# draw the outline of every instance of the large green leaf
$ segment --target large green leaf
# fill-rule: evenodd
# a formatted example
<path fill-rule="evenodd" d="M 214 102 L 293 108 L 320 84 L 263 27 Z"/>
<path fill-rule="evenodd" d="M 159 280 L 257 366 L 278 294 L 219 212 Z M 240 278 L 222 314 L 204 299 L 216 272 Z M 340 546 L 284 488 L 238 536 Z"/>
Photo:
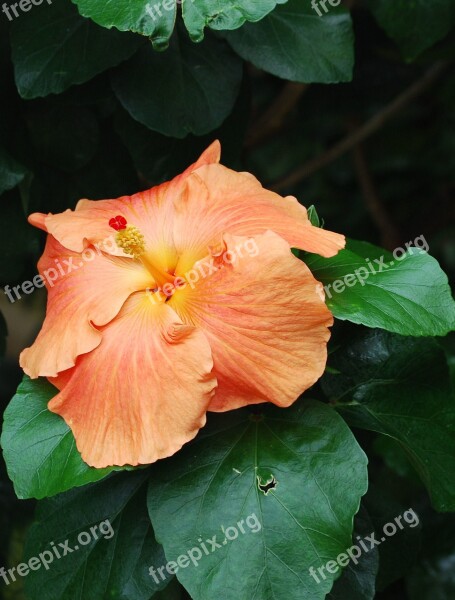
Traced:
<path fill-rule="evenodd" d="M 163 550 L 155 540 L 146 508 L 146 489 L 147 471 L 137 471 L 106 480 L 100 483 L 66 493 L 39 503 L 35 523 L 30 530 L 25 551 L 25 561 L 47 551 L 52 556 L 51 541 L 62 555 L 64 551 L 60 544 L 66 545 L 73 551 L 57 560 L 56 556 L 46 571 L 43 567 L 29 573 L 26 580 L 27 599 L 32 600 L 73 600 L 79 598 L 86 600 L 99 600 L 103 598 L 115 600 L 149 600 L 157 590 L 164 587 L 164 583 L 156 584 L 147 569 L 151 563 L 160 564 L 165 562 Z M 97 540 L 92 532 L 93 526 L 98 526 Z"/>
<path fill-rule="evenodd" d="M 336 318 L 343 320 L 347 320 L 373 328 L 378 327 L 403 335 L 422 336 L 445 335 L 455 328 L 455 305 L 448 282 L 447 277 L 436 260 L 420 248 L 410 247 L 405 255 L 401 251 L 396 253 L 396 258 L 388 252 L 370 244 L 359 242 L 350 242 L 347 249 L 340 251 L 335 257 L 327 259 L 314 255 L 306 255 L 305 261 L 317 279 L 324 284 L 327 304 Z"/>
<path fill-rule="evenodd" d="M 45 96 L 52 93 L 59 93 L 73 85 L 87 81 L 99 73 L 129 58 L 142 41 L 136 36 L 110 32 L 81 17 L 69 0 L 55 0 L 51 5 L 46 2 L 39 6 L 33 6 L 33 10 L 22 15 L 11 23 L 11 41 L 16 83 L 21 96 L 27 99 Z"/>
<path fill-rule="evenodd" d="M 83 461 L 77 449 L 72 432 L 61 417 L 47 409 L 47 404 L 59 391 L 44 379 L 34 380 L 25 377 L 4 414 L 4 421 L 1 444 L 9 476 L 13 482 L 17 496 L 22 499 L 34 497 L 39 499 L 99 480 L 111 472 L 113 468 L 101 469 L 91 468 Z"/>
<path fill-rule="evenodd" d="M 323 387 L 340 412 L 354 425 L 388 435 L 399 442 L 427 488 L 436 509 L 442 511 L 455 510 L 455 401 L 444 352 L 433 339 L 416 339 L 397 336 L 379 330 L 366 333 L 330 356 L 329 366 L 340 374 L 326 374 L 323 379 Z"/>
<path fill-rule="evenodd" d="M 316 600 L 324 598 L 338 574 L 325 573 L 319 584 L 309 571 L 310 567 L 321 567 L 351 546 L 353 517 L 367 488 L 366 458 L 350 431 L 330 407 L 311 400 L 304 400 L 288 410 L 266 407 L 255 413 L 246 410 L 233 412 L 228 423 L 226 417 L 216 417 L 198 439 L 169 460 L 160 462 L 153 468 L 149 489 L 149 510 L 158 541 L 162 542 L 168 560 L 175 561 L 194 547 L 193 556 L 201 558 L 177 570 L 177 576 L 195 600 L 211 600 L 218 597 L 228 600 L 243 598 L 301 600 L 303 596 Z M 207 553 L 201 544 L 214 538 L 219 547 L 206 543 Z"/>
<path fill-rule="evenodd" d="M 155 131 L 171 137 L 183 138 L 190 133 L 201 135 L 208 133 L 221 125 L 233 109 L 240 87 L 242 76 L 242 63 L 225 42 L 208 35 L 203 43 L 197 45 L 177 34 L 172 38 L 170 47 L 163 53 L 156 53 L 151 45 L 145 46 L 129 61 L 120 67 L 113 76 L 112 81 L 115 93 L 124 107 L 133 118 Z"/>
<path fill-rule="evenodd" d="M 351 19 L 349 13 L 343 7 L 331 8 L 329 13 L 323 17 L 319 17 L 308 2 L 300 0 L 289 0 L 285 5 L 277 7 L 275 11 L 257 24 L 247 24 L 239 30 L 226 34 L 226 37 L 235 50 L 245 59 L 251 62 L 256 66 L 284 79 L 303 82 L 333 83 L 351 81 L 354 63 L 354 38 Z"/>
<path fill-rule="evenodd" d="M 90 18 L 98 24 L 106 28 L 115 28 L 123 32 L 128 31 L 140 33 L 149 37 L 156 48 L 166 48 L 174 28 L 177 12 L 177 4 L 176 0 L 133 0 L 117 0 L 113 2 L 101 2 L 97 0 L 72 0 L 78 7 L 80 14 Z M 166 8 L 162 7 L 164 2 Z"/>
<path fill-rule="evenodd" d="M 182 172 L 199 157 L 206 148 L 216 139 L 220 140 L 222 148 L 222 161 L 224 165 L 235 168 L 239 163 L 242 145 L 249 118 L 249 91 L 244 84 L 233 111 L 223 123 L 221 127 L 204 136 L 189 135 L 183 139 L 170 138 L 152 131 L 133 119 L 126 111 L 120 109 L 116 114 L 115 128 L 122 139 L 130 154 L 138 171 L 147 181 L 151 185 L 167 181 Z"/>
<path fill-rule="evenodd" d="M 131 31 L 143 34 L 151 38 L 153 45 L 158 49 L 163 49 L 167 47 L 175 25 L 177 13 L 177 3 L 182 5 L 184 21 L 193 41 L 201 41 L 204 36 L 204 28 L 207 26 L 213 29 L 234 29 L 240 27 L 247 21 L 258 21 L 274 9 L 276 5 L 288 0 L 182 0 L 126 0 L 117 0 L 113 2 L 101 2 L 97 0 L 73 0 L 82 15 L 90 18 L 100 25 L 109 28 L 115 27 L 121 31 Z"/>
<path fill-rule="evenodd" d="M 23 180 L 28 170 L 20 164 L 12 157 L 0 146 L 0 194 L 8 190 L 13 188 Z"/>
<path fill-rule="evenodd" d="M 396 41 L 406 59 L 413 60 L 426 49 L 442 38 L 445 37 L 455 23 L 455 5 L 452 0 L 412 0 L 368 0 L 368 6 L 378 22 L 388 35 Z"/>

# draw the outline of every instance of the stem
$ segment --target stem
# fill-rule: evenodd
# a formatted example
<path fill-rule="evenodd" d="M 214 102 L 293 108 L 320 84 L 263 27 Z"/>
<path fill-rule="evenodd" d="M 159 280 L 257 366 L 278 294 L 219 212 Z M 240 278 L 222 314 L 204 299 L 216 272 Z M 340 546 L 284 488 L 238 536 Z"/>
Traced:
<path fill-rule="evenodd" d="M 295 170 L 281 180 L 269 187 L 277 191 L 293 186 L 332 162 L 378 131 L 395 115 L 428 89 L 442 74 L 448 66 L 448 61 L 440 61 L 424 73 L 424 75 L 368 121 L 324 153 Z"/>

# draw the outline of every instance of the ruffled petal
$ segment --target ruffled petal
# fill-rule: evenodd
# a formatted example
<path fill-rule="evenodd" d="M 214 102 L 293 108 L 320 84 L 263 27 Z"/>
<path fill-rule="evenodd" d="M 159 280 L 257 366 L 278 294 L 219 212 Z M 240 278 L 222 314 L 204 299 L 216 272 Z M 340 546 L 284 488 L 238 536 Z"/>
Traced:
<path fill-rule="evenodd" d="M 181 174 L 168 182 L 131 196 L 125 196 L 112 200 L 91 201 L 84 199 L 79 201 L 75 211 L 69 209 L 62 213 L 54 215 L 43 215 L 37 212 L 28 218 L 31 223 L 47 230 L 65 247 L 76 252 L 82 252 L 88 244 L 99 245 L 107 253 L 119 256 L 124 256 L 123 250 L 115 244 L 115 233 L 109 225 L 109 220 L 118 215 L 124 216 L 128 223 L 139 228 L 145 237 L 147 245 L 158 268 L 166 270 L 175 267 L 176 255 L 172 250 L 174 246 L 172 226 L 174 213 L 173 200 L 183 192 L 185 180 L 194 170 L 219 161 L 221 151 L 219 142 L 215 141 L 201 156 L 198 160 Z"/>
<path fill-rule="evenodd" d="M 49 404 L 49 409 L 63 417 L 74 433 L 77 446 L 85 462 L 98 468 L 114 465 L 130 465 L 147 464 L 173 454 L 195 436 L 206 420 L 206 411 L 214 392 L 216 380 L 212 373 L 213 363 L 209 344 L 203 332 L 184 324 L 167 304 L 154 305 L 143 292 L 130 297 L 116 319 L 102 330 L 102 342 L 96 350 L 78 358 L 75 368 L 66 376 L 59 378 L 61 391 Z"/>
<path fill-rule="evenodd" d="M 264 189 L 255 177 L 247 173 L 238 173 L 218 164 L 204 166 L 193 172 L 186 182 L 186 190 L 176 201 L 176 218 L 174 226 L 174 240 L 180 258 L 177 269 L 179 274 L 184 272 L 207 253 L 208 246 L 218 243 L 223 233 L 245 236 L 259 235 L 271 229 L 288 242 L 290 246 L 327 257 L 334 256 L 345 244 L 345 236 L 313 226 L 308 218 L 306 209 L 293 197 L 282 197 L 275 193 Z"/>
<path fill-rule="evenodd" d="M 305 390 L 315 383 L 324 371 L 327 354 L 326 344 L 330 336 L 328 328 L 333 322 L 332 316 L 325 304 L 323 288 L 314 278 L 306 265 L 293 255 L 287 242 L 272 231 L 253 238 L 248 238 L 226 235 L 225 240 L 230 266 L 222 256 L 214 262 L 209 258 L 197 264 L 194 270 L 207 275 L 197 280 L 193 277 L 190 284 L 176 293 L 168 302 L 184 320 L 202 329 L 209 340 L 214 360 L 214 372 L 218 381 L 218 387 L 209 409 L 216 411 L 226 411 L 246 405 L 269 401 L 280 406 L 289 406 Z"/>
<path fill-rule="evenodd" d="M 107 256 L 89 247 L 82 255 L 67 250 L 49 234 L 43 255 L 38 263 L 38 269 L 46 284 L 48 292 L 47 314 L 41 330 L 34 344 L 22 352 L 20 358 L 20 365 L 30 377 L 46 376 L 52 377 L 74 365 L 77 356 L 91 351 L 99 345 L 102 333 L 95 327 L 104 325 L 115 317 L 130 294 L 153 285 L 153 279 L 143 265 L 130 259 Z"/>

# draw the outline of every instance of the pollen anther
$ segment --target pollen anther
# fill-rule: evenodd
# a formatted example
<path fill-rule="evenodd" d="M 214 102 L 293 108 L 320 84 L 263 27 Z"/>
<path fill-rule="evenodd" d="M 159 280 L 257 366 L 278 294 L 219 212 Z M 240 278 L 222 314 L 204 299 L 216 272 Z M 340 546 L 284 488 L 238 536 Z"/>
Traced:
<path fill-rule="evenodd" d="M 145 242 L 144 237 L 138 228 L 132 225 L 128 225 L 126 228 L 118 232 L 115 239 L 117 244 L 125 253 L 135 258 L 139 258 L 145 251 Z"/>

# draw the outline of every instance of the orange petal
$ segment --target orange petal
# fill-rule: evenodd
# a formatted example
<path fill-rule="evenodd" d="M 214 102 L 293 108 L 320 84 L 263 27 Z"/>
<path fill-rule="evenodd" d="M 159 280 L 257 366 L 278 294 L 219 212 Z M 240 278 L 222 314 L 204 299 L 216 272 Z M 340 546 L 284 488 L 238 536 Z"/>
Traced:
<path fill-rule="evenodd" d="M 236 235 L 253 236 L 271 230 L 283 237 L 291 246 L 327 257 L 335 255 L 345 244 L 345 236 L 312 226 L 308 218 L 306 209 L 293 197 L 282 197 L 275 193 L 264 189 L 255 177 L 247 173 L 238 173 L 218 164 L 212 164 L 198 169 L 186 181 L 186 193 L 182 195 L 176 207 L 179 217 L 174 226 L 174 238 L 180 258 L 178 265 L 178 273 L 183 273 L 206 254 L 208 246 L 219 241 L 222 234 L 226 232 Z"/>
<path fill-rule="evenodd" d="M 30 224 L 47 232 L 47 229 L 45 223 L 46 215 L 45 215 L 41 213 L 34 213 L 30 215 L 29 214 L 28 220 Z"/>
<path fill-rule="evenodd" d="M 198 160 L 183 173 L 171 181 L 131 196 L 124 196 L 114 200 L 106 200 L 92 201 L 84 199 L 79 202 L 75 211 L 69 210 L 59 214 L 40 215 L 37 213 L 33 215 L 33 224 L 44 222 L 46 228 L 62 245 L 76 252 L 81 252 L 89 244 L 102 245 L 105 251 L 114 255 L 123 256 L 123 251 L 115 245 L 115 232 L 109 227 L 109 219 L 120 214 L 125 217 L 128 223 L 139 228 L 144 235 L 148 246 L 152 249 L 159 268 L 168 269 L 177 258 L 172 253 L 173 244 L 171 224 L 174 210 L 172 200 L 182 192 L 185 179 L 197 168 L 220 161 L 220 143 L 216 140 L 201 156 Z"/>
<path fill-rule="evenodd" d="M 211 345 L 218 387 L 209 409 L 216 411 L 225 411 L 245 405 L 269 401 L 280 406 L 289 406 L 305 390 L 315 383 L 324 371 L 327 354 L 326 346 L 330 335 L 328 328 L 334 321 L 325 304 L 323 288 L 314 278 L 305 264 L 293 256 L 286 241 L 272 231 L 253 238 L 225 235 L 226 249 L 234 254 L 227 256 L 230 261 L 237 257 L 231 266 L 223 258 L 217 271 L 209 274 L 208 262 L 202 261 L 196 267 L 207 275 L 196 282 L 194 275 L 187 280 L 195 282 L 176 292 L 169 302 L 185 322 L 190 322 L 204 331 Z"/>
<path fill-rule="evenodd" d="M 63 417 L 72 430 L 82 457 L 89 465 L 100 468 L 112 465 L 129 465 L 147 464 L 173 454 L 195 436 L 206 420 L 205 414 L 217 382 L 211 372 L 213 365 L 209 343 L 202 332 L 184 324 L 167 304 L 152 304 L 143 292 L 130 297 L 117 318 L 102 330 L 103 338 L 99 348 L 78 358 L 76 366 L 69 375 L 61 379 L 61 392 L 49 403 L 49 409 Z"/>
<path fill-rule="evenodd" d="M 45 281 L 48 292 L 47 314 L 42 328 L 34 344 L 22 352 L 20 358 L 20 365 L 30 377 L 47 376 L 52 377 L 74 365 L 77 356 L 90 351 L 99 345 L 102 335 L 92 324 L 99 326 L 105 325 L 115 317 L 130 294 L 138 290 L 142 290 L 153 284 L 153 280 L 142 264 L 129 259 L 107 256 L 97 252 L 93 248 L 87 249 L 83 255 L 66 250 L 49 234 L 44 253 L 38 264 L 39 271 Z"/>

